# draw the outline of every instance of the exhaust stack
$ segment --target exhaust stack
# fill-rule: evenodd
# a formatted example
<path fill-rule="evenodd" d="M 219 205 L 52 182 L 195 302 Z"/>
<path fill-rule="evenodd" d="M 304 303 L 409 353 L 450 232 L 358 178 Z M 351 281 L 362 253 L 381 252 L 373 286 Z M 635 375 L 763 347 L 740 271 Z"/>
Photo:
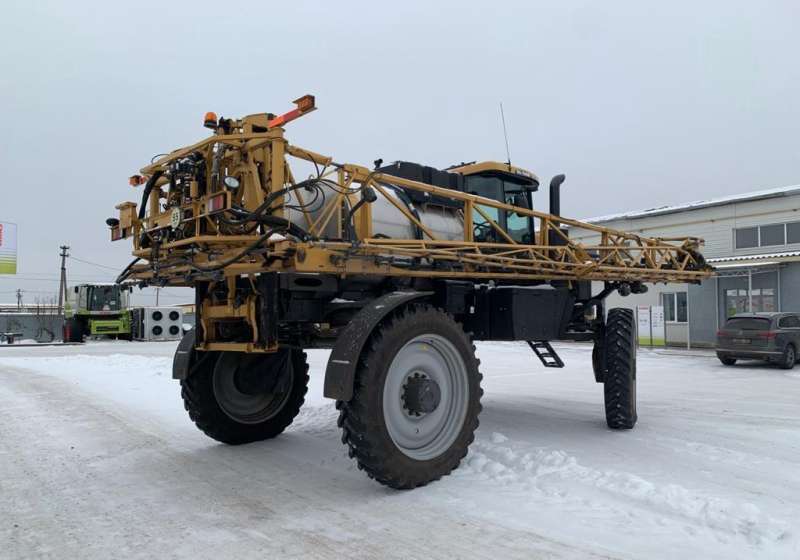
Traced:
<path fill-rule="evenodd" d="M 553 215 L 560 216 L 560 188 L 565 179 L 565 174 L 558 174 L 551 179 L 549 190 L 550 209 L 549 213 Z"/>

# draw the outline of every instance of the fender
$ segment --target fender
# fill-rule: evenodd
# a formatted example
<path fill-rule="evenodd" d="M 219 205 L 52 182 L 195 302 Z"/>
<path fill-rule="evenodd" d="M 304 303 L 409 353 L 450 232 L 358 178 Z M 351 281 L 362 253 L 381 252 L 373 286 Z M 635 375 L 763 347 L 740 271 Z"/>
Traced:
<path fill-rule="evenodd" d="M 173 359 L 172 378 L 178 380 L 185 380 L 188 376 L 194 361 L 195 353 L 194 349 L 196 336 L 193 328 L 183 336 L 177 348 Z"/>
<path fill-rule="evenodd" d="M 431 296 L 434 292 L 416 292 L 394 292 L 386 294 L 376 299 L 360 310 L 351 320 L 338 336 L 336 343 L 330 355 L 326 370 L 324 385 L 324 397 L 347 402 L 352 398 L 354 381 L 357 364 L 365 343 L 377 325 L 390 313 L 396 308 L 413 300 Z"/>

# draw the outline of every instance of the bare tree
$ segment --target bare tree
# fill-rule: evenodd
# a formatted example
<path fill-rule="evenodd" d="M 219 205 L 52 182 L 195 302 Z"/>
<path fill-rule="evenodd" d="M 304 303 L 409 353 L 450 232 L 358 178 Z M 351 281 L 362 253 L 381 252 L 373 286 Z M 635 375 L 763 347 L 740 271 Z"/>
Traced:
<path fill-rule="evenodd" d="M 35 337 L 38 342 L 52 342 L 55 338 L 55 321 L 59 314 L 53 312 L 56 302 L 53 296 L 46 298 L 37 297 L 35 301 L 34 316 L 37 329 Z"/>

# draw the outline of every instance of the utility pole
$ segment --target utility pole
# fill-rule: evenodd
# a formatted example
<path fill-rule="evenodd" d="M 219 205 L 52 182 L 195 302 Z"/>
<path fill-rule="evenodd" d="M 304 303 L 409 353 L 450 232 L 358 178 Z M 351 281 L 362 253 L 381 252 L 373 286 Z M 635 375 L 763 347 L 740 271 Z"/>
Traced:
<path fill-rule="evenodd" d="M 69 247 L 65 245 L 60 246 L 61 251 L 60 255 L 61 259 L 61 269 L 60 284 L 58 298 L 58 306 L 57 315 L 63 315 L 63 305 L 66 294 L 67 287 L 66 274 L 66 257 L 68 257 L 67 251 Z"/>
<path fill-rule="evenodd" d="M 23 290 L 17 288 L 16 292 L 17 302 L 17 306 L 18 310 L 22 310 L 22 298 Z"/>

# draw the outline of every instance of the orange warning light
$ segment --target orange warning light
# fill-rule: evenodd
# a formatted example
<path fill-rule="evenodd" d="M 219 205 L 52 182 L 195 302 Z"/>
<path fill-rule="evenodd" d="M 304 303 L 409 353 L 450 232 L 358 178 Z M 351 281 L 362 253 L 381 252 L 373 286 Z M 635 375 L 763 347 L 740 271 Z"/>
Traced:
<path fill-rule="evenodd" d="M 215 112 L 206 112 L 204 119 L 204 127 L 212 129 L 216 129 L 218 125 L 218 120 L 217 116 Z"/>

